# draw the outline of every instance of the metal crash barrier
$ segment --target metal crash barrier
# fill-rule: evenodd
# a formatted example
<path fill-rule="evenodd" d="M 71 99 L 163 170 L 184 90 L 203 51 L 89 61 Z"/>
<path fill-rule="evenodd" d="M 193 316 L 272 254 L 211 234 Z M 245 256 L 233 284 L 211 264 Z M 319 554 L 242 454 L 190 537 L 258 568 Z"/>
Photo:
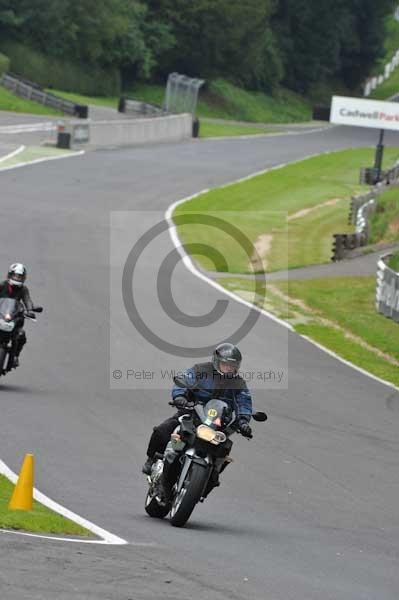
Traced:
<path fill-rule="evenodd" d="M 0 80 L 1 85 L 16 95 L 26 99 L 31 100 L 73 116 L 84 119 L 88 119 L 88 106 L 77 104 L 65 99 L 44 91 L 39 85 L 24 79 L 16 75 L 4 74 Z"/>
<path fill-rule="evenodd" d="M 392 255 L 390 254 L 386 254 L 382 256 L 378 262 L 376 300 L 376 308 L 378 312 L 399 323 L 399 273 L 396 272 L 388 266 L 387 262 Z"/>

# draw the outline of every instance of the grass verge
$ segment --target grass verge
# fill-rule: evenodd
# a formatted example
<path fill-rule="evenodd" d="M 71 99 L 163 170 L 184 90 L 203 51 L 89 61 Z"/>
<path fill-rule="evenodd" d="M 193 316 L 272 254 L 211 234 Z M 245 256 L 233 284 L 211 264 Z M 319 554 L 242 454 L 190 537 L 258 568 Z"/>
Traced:
<path fill-rule="evenodd" d="M 6 160 L 0 163 L 0 171 L 6 168 L 19 165 L 20 164 L 32 162 L 36 160 L 54 158 L 64 156 L 75 152 L 70 150 L 64 150 L 49 146 L 32 146 L 27 148 L 22 152 L 13 157 Z"/>
<path fill-rule="evenodd" d="M 251 122 L 272 123 L 304 122 L 311 120 L 311 105 L 307 100 L 296 94 L 282 88 L 273 96 L 269 96 L 263 93 L 246 91 L 222 79 L 209 82 L 208 87 L 200 92 L 197 114 L 201 117 L 231 119 Z M 142 101 L 162 105 L 164 99 L 165 87 L 160 85 L 138 83 L 133 89 L 124 91 L 124 95 L 130 96 Z M 80 104 L 92 104 L 117 108 L 119 98 L 113 97 L 92 97 L 69 93 L 58 90 L 50 90 L 57 94 Z"/>
<path fill-rule="evenodd" d="M 222 137 L 237 136 L 256 135 L 275 134 L 279 132 L 275 129 L 271 129 L 258 127 L 254 127 L 243 125 L 231 124 L 227 122 L 225 123 L 213 123 L 203 120 L 202 119 L 200 127 L 200 138 Z"/>
<path fill-rule="evenodd" d="M 399 252 L 393 254 L 391 258 L 389 260 L 389 267 L 398 273 L 399 273 Z"/>
<path fill-rule="evenodd" d="M 254 284 L 251 280 L 233 277 L 228 279 L 220 279 L 219 283 L 247 300 L 251 301 L 279 317 L 291 323 L 296 331 L 316 341 L 345 359 L 375 375 L 394 384 L 399 386 L 399 324 L 377 313 L 375 307 L 376 277 L 353 277 L 329 278 L 301 281 L 283 281 L 268 283 L 265 294 L 265 301 L 254 298 Z"/>
<path fill-rule="evenodd" d="M 35 533 L 47 534 L 70 535 L 88 537 L 93 535 L 88 530 L 52 511 L 35 501 L 32 511 L 12 511 L 8 510 L 8 504 L 15 486 L 7 479 L 0 474 L 0 529 L 18 530 Z"/>
<path fill-rule="evenodd" d="M 377 242 L 389 243 L 399 241 L 399 187 L 394 188 L 382 194 L 378 197 L 377 208 L 370 218 L 370 243 L 379 243 Z"/>
<path fill-rule="evenodd" d="M 68 92 L 56 89 L 48 89 L 47 91 L 77 104 L 87 105 L 91 105 L 107 107 L 117 109 L 119 101 L 119 97 L 113 96 L 106 97 L 98 96 L 88 96 L 76 93 Z"/>
<path fill-rule="evenodd" d="M 357 185 L 359 168 L 372 160 L 374 149 L 365 149 L 348 150 L 325 154 L 267 172 L 242 182 L 212 190 L 177 207 L 174 216 L 198 213 L 220 218 L 234 225 L 239 223 L 239 228 L 253 244 L 261 242 L 263 263 L 268 271 L 278 270 L 328 262 L 331 258 L 333 233 L 344 233 L 354 230 L 347 223 L 350 195 L 365 188 Z M 200 224 L 192 214 L 193 224 L 178 226 L 179 236 L 185 244 L 197 242 L 205 244 L 220 252 L 222 256 L 228 257 L 228 271 L 232 273 L 249 273 L 252 269 L 247 255 L 237 241 L 227 234 L 210 226 Z M 223 271 L 227 268 L 221 260 L 216 266 L 210 254 L 193 256 L 204 270 Z M 399 149 L 388 148 L 385 156 L 386 164 L 392 164 L 399 154 Z"/>
<path fill-rule="evenodd" d="M 372 71 L 371 75 L 377 76 L 383 74 L 385 66 L 393 57 L 396 52 L 399 48 L 399 23 L 393 16 L 386 17 L 385 29 L 386 28 L 384 47 L 384 54 L 376 63 Z M 395 94 L 399 93 L 399 68 L 397 68 L 391 75 L 389 79 L 385 81 L 371 93 L 370 98 L 383 100 L 387 99 Z"/>
<path fill-rule="evenodd" d="M 35 102 L 24 99 L 14 95 L 6 89 L 0 86 L 0 110 L 14 112 L 56 116 L 63 115 L 63 113 Z"/>
<path fill-rule="evenodd" d="M 370 94 L 369 98 L 371 99 L 386 100 L 394 95 L 399 93 L 399 66 L 393 72 L 390 77 L 386 80 L 380 85 Z"/>

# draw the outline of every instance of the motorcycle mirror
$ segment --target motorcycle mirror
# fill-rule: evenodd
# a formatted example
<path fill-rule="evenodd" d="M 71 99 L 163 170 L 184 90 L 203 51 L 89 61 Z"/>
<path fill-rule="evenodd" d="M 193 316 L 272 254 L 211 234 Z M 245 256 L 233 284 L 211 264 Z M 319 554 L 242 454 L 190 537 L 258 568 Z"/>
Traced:
<path fill-rule="evenodd" d="M 262 422 L 266 421 L 267 420 L 267 416 L 266 413 L 262 412 L 257 412 L 253 414 L 252 417 L 255 421 Z"/>
<path fill-rule="evenodd" d="M 33 310 L 34 312 L 41 313 L 43 312 L 43 307 L 39 306 L 38 307 L 34 307 Z"/>

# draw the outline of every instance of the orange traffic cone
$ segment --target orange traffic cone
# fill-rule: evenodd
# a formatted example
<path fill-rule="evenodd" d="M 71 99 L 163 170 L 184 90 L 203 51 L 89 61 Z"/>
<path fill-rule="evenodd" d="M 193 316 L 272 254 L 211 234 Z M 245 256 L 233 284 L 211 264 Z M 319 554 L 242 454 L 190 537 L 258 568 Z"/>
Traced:
<path fill-rule="evenodd" d="M 34 467 L 34 456 L 31 454 L 26 454 L 23 463 L 17 483 L 8 506 L 9 510 L 22 510 L 27 511 L 32 510 L 33 506 Z"/>

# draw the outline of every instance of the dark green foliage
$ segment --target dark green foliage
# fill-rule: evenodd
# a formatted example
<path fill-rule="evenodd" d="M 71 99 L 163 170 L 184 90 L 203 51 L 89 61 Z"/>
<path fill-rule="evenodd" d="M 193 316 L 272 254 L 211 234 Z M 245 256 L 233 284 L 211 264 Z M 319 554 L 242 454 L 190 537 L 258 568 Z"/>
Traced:
<path fill-rule="evenodd" d="M 289 87 L 306 93 L 311 86 L 338 76 L 348 88 L 355 89 L 369 73 L 374 62 L 382 52 L 385 32 L 385 16 L 395 9 L 396 0 L 334 0 L 280 0 L 279 8 L 274 20 L 283 54 L 286 73 L 285 82 Z"/>
<path fill-rule="evenodd" d="M 398 0 L 245 0 L 114 0 L 0 0 L 0 40 L 8 39 L 30 47 L 46 56 L 49 61 L 43 68 L 29 66 L 30 73 L 38 71 L 42 77 L 48 68 L 55 85 L 92 93 L 91 72 L 95 81 L 108 78 L 110 72 L 120 71 L 126 84 L 155 75 L 163 79 L 173 70 L 208 79 L 220 78 L 229 79 L 247 88 L 271 92 L 282 83 L 293 90 L 306 94 L 313 89 L 331 88 L 337 82 L 353 91 L 363 81 L 382 54 L 387 15 L 392 14 Z M 68 84 L 54 74 L 60 64 L 68 65 Z M 77 68 L 85 70 L 81 85 L 75 86 Z M 115 80 L 97 87 L 115 90 Z M 36 56 L 28 62 L 38 63 Z"/>
<path fill-rule="evenodd" d="M 165 75 L 172 70 L 188 73 L 193 76 L 209 78 L 226 75 L 249 88 L 271 88 L 280 81 L 282 74 L 282 64 L 277 43 L 270 25 L 270 18 L 273 3 L 268 0 L 248 0 L 244 3 L 239 0 L 149 0 L 151 13 L 170 25 L 176 40 L 175 46 L 165 53 L 159 64 L 161 72 Z"/>
<path fill-rule="evenodd" d="M 0 53 L 0 76 L 1 76 L 6 72 L 9 70 L 9 66 L 10 62 L 9 58 L 3 54 Z"/>
<path fill-rule="evenodd" d="M 45 54 L 52 59 L 60 59 L 85 65 L 88 71 L 98 68 L 131 69 L 142 77 L 148 77 L 156 63 L 159 54 L 172 45 L 174 41 L 170 34 L 168 25 L 160 23 L 154 16 L 149 20 L 147 5 L 136 0 L 50 0 L 0 0 L 0 39 L 11 39 L 27 45 Z"/>
<path fill-rule="evenodd" d="M 30 48 L 20 43 L 8 41 L 0 44 L 2 50 L 6 52 L 11 61 L 11 71 L 23 76 L 47 88 L 51 87 L 63 89 L 67 91 L 75 91 L 82 94 L 111 96 L 120 94 L 120 76 L 118 70 L 111 67 L 107 69 L 96 66 L 89 68 L 70 61 L 46 56 L 45 54 Z"/>

